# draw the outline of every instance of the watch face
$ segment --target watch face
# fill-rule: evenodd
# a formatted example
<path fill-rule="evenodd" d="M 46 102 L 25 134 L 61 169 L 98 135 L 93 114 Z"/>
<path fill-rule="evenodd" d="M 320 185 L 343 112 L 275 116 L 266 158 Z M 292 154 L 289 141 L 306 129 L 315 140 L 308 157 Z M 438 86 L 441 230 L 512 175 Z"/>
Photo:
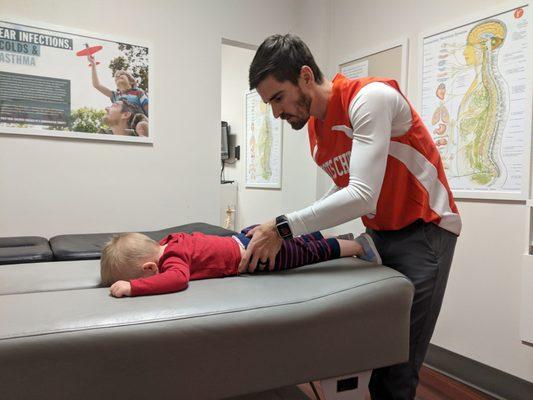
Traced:
<path fill-rule="evenodd" d="M 286 223 L 278 225 L 278 228 L 280 235 L 283 237 L 290 235 L 291 235 L 291 231 L 289 225 Z"/>

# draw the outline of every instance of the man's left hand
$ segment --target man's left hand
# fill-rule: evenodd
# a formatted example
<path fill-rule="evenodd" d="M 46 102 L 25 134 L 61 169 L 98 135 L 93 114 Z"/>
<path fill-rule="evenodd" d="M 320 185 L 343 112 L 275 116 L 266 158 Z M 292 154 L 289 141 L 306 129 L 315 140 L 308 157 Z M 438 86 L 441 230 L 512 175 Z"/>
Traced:
<path fill-rule="evenodd" d="M 253 273 L 258 267 L 261 271 L 268 265 L 269 270 L 273 271 L 276 256 L 280 249 L 283 241 L 277 232 L 275 220 L 273 220 L 256 227 L 249 232 L 248 232 L 247 236 L 253 236 L 242 258 L 238 268 L 239 273 L 248 272 Z"/>

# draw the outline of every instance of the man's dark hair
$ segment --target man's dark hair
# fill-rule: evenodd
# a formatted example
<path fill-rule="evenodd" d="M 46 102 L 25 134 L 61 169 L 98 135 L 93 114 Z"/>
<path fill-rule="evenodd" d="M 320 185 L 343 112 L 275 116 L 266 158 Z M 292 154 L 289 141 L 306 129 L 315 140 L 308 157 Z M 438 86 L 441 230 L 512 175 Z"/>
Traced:
<path fill-rule="evenodd" d="M 121 108 L 121 112 L 129 112 L 130 115 L 127 121 L 127 125 L 133 130 L 139 122 L 148 119 L 144 115 L 142 108 L 136 104 L 130 102 L 124 99 L 119 99 L 122 103 Z"/>
<path fill-rule="evenodd" d="M 123 98 L 120 98 L 119 101 L 121 101 L 121 112 L 129 112 L 132 114 L 142 113 L 143 112 L 141 107 L 136 104 L 132 103 L 127 100 Z"/>
<path fill-rule="evenodd" d="M 302 66 L 309 66 L 313 72 L 315 80 L 320 85 L 323 80 L 323 75 L 316 63 L 308 47 L 298 36 L 291 34 L 282 35 L 277 34 L 269 37 L 261 44 L 256 53 L 249 69 L 249 82 L 250 90 L 255 89 L 268 75 L 272 74 L 274 78 L 280 82 L 289 81 L 296 85 L 298 84 L 298 80 Z"/>

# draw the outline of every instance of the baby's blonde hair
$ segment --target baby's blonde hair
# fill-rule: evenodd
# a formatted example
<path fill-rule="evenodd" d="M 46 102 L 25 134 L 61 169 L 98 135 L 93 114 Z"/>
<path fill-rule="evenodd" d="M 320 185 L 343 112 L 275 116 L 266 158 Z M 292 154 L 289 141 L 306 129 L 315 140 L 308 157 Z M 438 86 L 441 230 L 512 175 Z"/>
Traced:
<path fill-rule="evenodd" d="M 159 244 L 145 235 L 140 233 L 125 233 L 114 235 L 112 238 L 105 246 L 102 251 L 101 262 L 101 278 L 103 286 L 109 286 L 119 280 L 125 280 L 138 278 L 142 275 L 142 271 L 141 267 L 143 263 L 151 261 L 157 261 L 158 254 L 160 248 Z"/>

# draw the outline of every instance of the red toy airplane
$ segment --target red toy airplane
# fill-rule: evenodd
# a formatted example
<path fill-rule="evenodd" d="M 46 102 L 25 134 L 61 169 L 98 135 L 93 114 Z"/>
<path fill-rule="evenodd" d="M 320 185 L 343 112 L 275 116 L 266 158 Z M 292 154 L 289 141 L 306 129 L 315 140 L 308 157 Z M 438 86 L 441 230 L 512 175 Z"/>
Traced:
<path fill-rule="evenodd" d="M 76 55 L 79 56 L 87 56 L 90 60 L 95 61 L 94 54 L 99 51 L 104 47 L 100 46 L 96 46 L 90 47 L 86 42 L 85 46 L 86 48 L 77 52 Z M 100 64 L 99 62 L 95 62 L 96 65 Z M 88 65 L 91 66 L 91 64 Z"/>

